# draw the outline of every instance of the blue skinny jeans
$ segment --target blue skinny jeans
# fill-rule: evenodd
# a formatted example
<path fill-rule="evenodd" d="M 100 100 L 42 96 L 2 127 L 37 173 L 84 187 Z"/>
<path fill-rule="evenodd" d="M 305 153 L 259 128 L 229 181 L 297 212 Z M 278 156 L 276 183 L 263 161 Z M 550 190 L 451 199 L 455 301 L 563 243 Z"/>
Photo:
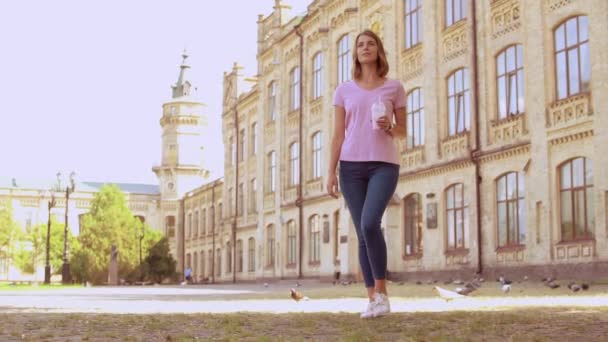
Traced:
<path fill-rule="evenodd" d="M 381 280 L 386 279 L 387 259 L 387 252 L 386 243 L 381 230 L 381 222 L 382 216 L 396 188 L 399 175 L 399 165 L 383 162 L 360 162 L 340 161 L 339 179 L 341 191 L 348 207 L 355 227 L 358 240 L 359 260 L 366 287 L 374 287 L 374 279 Z"/>

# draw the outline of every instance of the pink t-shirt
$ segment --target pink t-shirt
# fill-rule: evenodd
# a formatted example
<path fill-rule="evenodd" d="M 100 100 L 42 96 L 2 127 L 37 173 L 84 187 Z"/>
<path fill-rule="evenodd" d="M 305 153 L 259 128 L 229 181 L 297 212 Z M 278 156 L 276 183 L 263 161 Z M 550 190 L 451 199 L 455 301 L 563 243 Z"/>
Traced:
<path fill-rule="evenodd" d="M 345 138 L 343 142 L 339 159 L 345 161 L 381 161 L 399 165 L 398 153 L 392 136 L 381 129 L 372 129 L 372 105 L 380 97 L 386 108 L 386 114 L 394 123 L 394 110 L 406 107 L 406 98 L 404 89 L 399 80 L 387 79 L 383 85 L 371 90 L 362 88 L 353 80 L 342 83 L 336 88 L 334 96 L 333 105 L 345 108 Z"/>

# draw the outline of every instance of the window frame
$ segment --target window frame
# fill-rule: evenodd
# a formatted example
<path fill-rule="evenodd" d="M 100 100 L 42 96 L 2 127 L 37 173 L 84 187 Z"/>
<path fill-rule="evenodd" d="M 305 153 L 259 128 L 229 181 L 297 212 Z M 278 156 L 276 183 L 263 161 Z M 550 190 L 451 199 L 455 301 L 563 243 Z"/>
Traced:
<path fill-rule="evenodd" d="M 461 67 L 449 74 L 446 82 L 447 98 L 447 111 L 448 117 L 447 126 L 448 136 L 456 136 L 470 131 L 470 89 L 467 87 L 470 86 L 470 81 L 467 68 Z M 454 114 L 450 110 L 450 104 L 452 99 L 454 99 L 454 105 L 458 104 L 458 108 L 454 107 Z M 463 119 L 463 128 L 459 130 L 459 122 L 460 114 L 462 114 Z M 452 115 L 454 115 L 454 129 L 452 132 L 451 122 Z M 460 83 L 461 89 L 458 91 L 458 75 L 460 75 L 461 85 Z M 461 108 L 462 103 L 462 113 L 460 112 Z M 452 88 L 453 93 L 450 92 Z"/>
<path fill-rule="evenodd" d="M 592 162 L 589 158 L 580 156 L 570 159 L 564 162 L 558 166 L 559 202 L 560 236 L 562 242 L 569 242 L 581 240 L 590 240 L 594 239 L 594 235 L 596 223 L 594 215 L 595 203 L 593 196 L 594 183 Z M 568 192 L 570 193 L 570 214 L 572 222 L 572 238 L 569 239 L 564 236 L 564 206 L 563 195 Z M 577 234 L 577 218 L 581 215 L 577 215 L 576 208 L 576 192 L 582 192 L 583 205 L 582 209 L 584 217 L 584 231 L 581 235 Z M 582 160 L 582 186 L 575 186 L 574 163 L 579 160 Z M 564 168 L 569 166 L 570 180 L 570 188 L 564 188 L 563 181 Z M 588 184 L 587 173 L 589 168 L 591 184 Z M 592 226 L 590 223 L 589 210 L 591 212 Z"/>
<path fill-rule="evenodd" d="M 314 132 L 311 139 L 312 141 L 312 179 L 318 179 L 322 177 L 322 139 L 321 130 Z"/>
<path fill-rule="evenodd" d="M 412 193 L 403 198 L 404 211 L 403 209 L 404 234 L 403 245 L 403 251 L 402 255 L 405 257 L 421 256 L 423 251 L 422 246 L 422 227 L 423 223 L 422 216 L 422 196 L 418 193 Z M 414 212 L 413 216 L 408 210 L 408 201 L 414 201 L 415 205 Z M 407 246 L 411 239 L 410 247 L 411 246 L 409 253 Z M 412 231 L 408 231 L 408 227 L 412 227 Z"/>
<path fill-rule="evenodd" d="M 411 90 L 406 96 L 406 123 L 407 129 L 405 142 L 406 144 L 405 149 L 413 149 L 424 146 L 425 142 L 425 132 L 424 128 L 425 124 L 424 109 L 424 95 L 421 87 L 418 87 Z M 416 119 L 417 117 L 418 129 L 418 133 L 416 130 Z M 417 103 L 415 98 L 417 95 Z M 417 107 L 414 105 L 418 103 Z"/>
<path fill-rule="evenodd" d="M 337 78 L 338 84 L 351 80 L 351 55 L 350 38 L 348 33 L 341 36 L 338 41 L 337 67 Z"/>
<path fill-rule="evenodd" d="M 505 120 L 515 116 L 525 114 L 525 79 L 523 61 L 523 44 L 511 44 L 498 52 L 495 58 L 496 86 L 496 117 L 498 121 Z M 512 112 L 511 103 L 511 85 L 515 84 L 515 112 Z M 514 59 L 514 69 L 509 71 L 509 51 L 514 51 L 512 55 Z M 502 112 L 501 103 L 501 96 L 504 96 L 504 113 Z M 504 91 L 501 95 L 501 79 L 504 78 Z M 500 70 L 501 68 L 499 63 L 502 63 L 502 74 Z M 521 99 L 521 109 L 520 106 L 520 97 Z M 513 83 L 510 81 L 514 78 Z"/>
<path fill-rule="evenodd" d="M 446 29 L 458 23 L 459 22 L 467 19 L 466 10 L 467 10 L 466 1 L 468 0 L 444 0 L 444 19 L 445 17 L 444 24 Z M 456 5 L 460 5 L 460 17 L 457 16 L 455 11 Z"/>
<path fill-rule="evenodd" d="M 410 49 L 415 47 L 422 43 L 423 39 L 422 14 L 422 0 L 404 0 L 404 15 L 403 19 L 404 29 L 404 39 L 403 43 L 404 45 L 404 49 Z M 414 34 L 413 26 L 412 22 L 415 17 L 417 21 L 416 30 L 416 34 Z M 411 8 L 413 3 L 415 3 L 415 7 Z"/>
<path fill-rule="evenodd" d="M 323 52 L 319 50 L 313 57 L 313 75 L 312 79 L 313 79 L 312 99 L 315 100 L 323 96 L 323 76 L 322 72 L 323 68 Z"/>
<path fill-rule="evenodd" d="M 591 70 L 589 34 L 589 21 L 587 15 L 576 15 L 568 18 L 562 21 L 553 31 L 554 66 L 555 82 L 555 97 L 558 101 L 582 94 L 590 93 L 591 89 L 590 87 L 591 79 Z M 571 81 L 570 52 L 576 50 L 576 58 L 577 62 L 576 69 L 578 85 L 578 91 L 571 90 Z M 560 78 L 558 56 L 563 52 L 566 65 L 565 71 L 565 96 L 561 96 L 560 91 Z M 585 46 L 587 53 L 587 57 L 589 84 L 587 89 L 583 90 L 583 73 L 581 57 L 581 48 Z M 576 21 L 576 29 L 577 35 L 575 44 L 569 45 L 568 41 L 568 24 L 574 20 Z M 586 25 L 586 40 L 581 40 L 581 18 L 584 18 Z M 557 39 L 558 31 L 563 28 L 563 48 L 559 50 Z"/>
<path fill-rule="evenodd" d="M 521 231 L 527 232 L 524 220 L 524 228 L 520 224 L 520 209 L 524 210 L 523 215 L 525 220 L 525 179 L 521 173 L 514 171 L 509 171 L 496 178 L 495 185 L 496 196 L 495 196 L 497 247 L 499 248 L 521 247 L 525 246 L 525 241 L 521 241 Z M 501 244 L 501 212 L 500 207 L 503 202 L 505 205 L 505 219 L 506 239 L 504 244 Z M 509 176 L 515 175 L 515 182 L 514 197 L 509 198 L 510 191 L 509 184 Z M 509 211 L 511 206 L 514 206 L 515 220 L 515 227 L 511 225 Z M 511 228 L 515 229 L 514 236 L 516 241 L 511 241 Z M 504 190 L 500 190 L 501 180 L 504 180 Z M 501 191 L 504 191 L 504 199 L 501 199 Z M 523 202 L 523 206 L 520 206 L 520 202 Z M 524 240 L 528 237 L 524 235 Z"/>

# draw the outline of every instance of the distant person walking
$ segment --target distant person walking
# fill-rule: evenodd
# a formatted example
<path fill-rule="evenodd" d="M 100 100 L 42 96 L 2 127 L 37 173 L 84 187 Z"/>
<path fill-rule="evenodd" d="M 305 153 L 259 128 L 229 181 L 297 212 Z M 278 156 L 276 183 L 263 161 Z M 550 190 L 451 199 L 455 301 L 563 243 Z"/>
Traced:
<path fill-rule="evenodd" d="M 381 316 L 391 312 L 386 286 L 387 254 L 386 244 L 381 229 L 381 218 L 396 188 L 399 175 L 399 160 L 394 138 L 406 136 L 405 106 L 406 102 L 404 89 L 400 81 L 386 78 L 389 68 L 382 42 L 374 32 L 366 29 L 357 36 L 353 53 L 353 80 L 342 83 L 336 88 L 333 101 L 335 108 L 335 127 L 333 135 L 327 185 L 328 195 L 338 198 L 338 180 L 336 169 L 339 160 L 339 184 L 356 229 L 359 248 L 359 260 L 370 302 L 360 318 L 369 318 Z"/>
<path fill-rule="evenodd" d="M 188 266 L 185 270 L 184 276 L 185 274 L 185 280 L 187 284 L 192 283 L 192 269 Z"/>

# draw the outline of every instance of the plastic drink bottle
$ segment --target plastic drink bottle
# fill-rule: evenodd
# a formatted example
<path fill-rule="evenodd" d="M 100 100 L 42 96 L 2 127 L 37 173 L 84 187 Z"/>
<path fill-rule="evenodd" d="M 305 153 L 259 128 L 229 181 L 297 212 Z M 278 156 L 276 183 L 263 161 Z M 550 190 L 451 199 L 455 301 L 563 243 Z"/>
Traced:
<path fill-rule="evenodd" d="M 386 113 L 386 108 L 381 98 L 382 97 L 378 97 L 376 101 L 372 104 L 371 110 L 372 118 L 372 128 L 375 129 L 380 129 L 376 121 L 381 117 L 385 115 Z"/>

